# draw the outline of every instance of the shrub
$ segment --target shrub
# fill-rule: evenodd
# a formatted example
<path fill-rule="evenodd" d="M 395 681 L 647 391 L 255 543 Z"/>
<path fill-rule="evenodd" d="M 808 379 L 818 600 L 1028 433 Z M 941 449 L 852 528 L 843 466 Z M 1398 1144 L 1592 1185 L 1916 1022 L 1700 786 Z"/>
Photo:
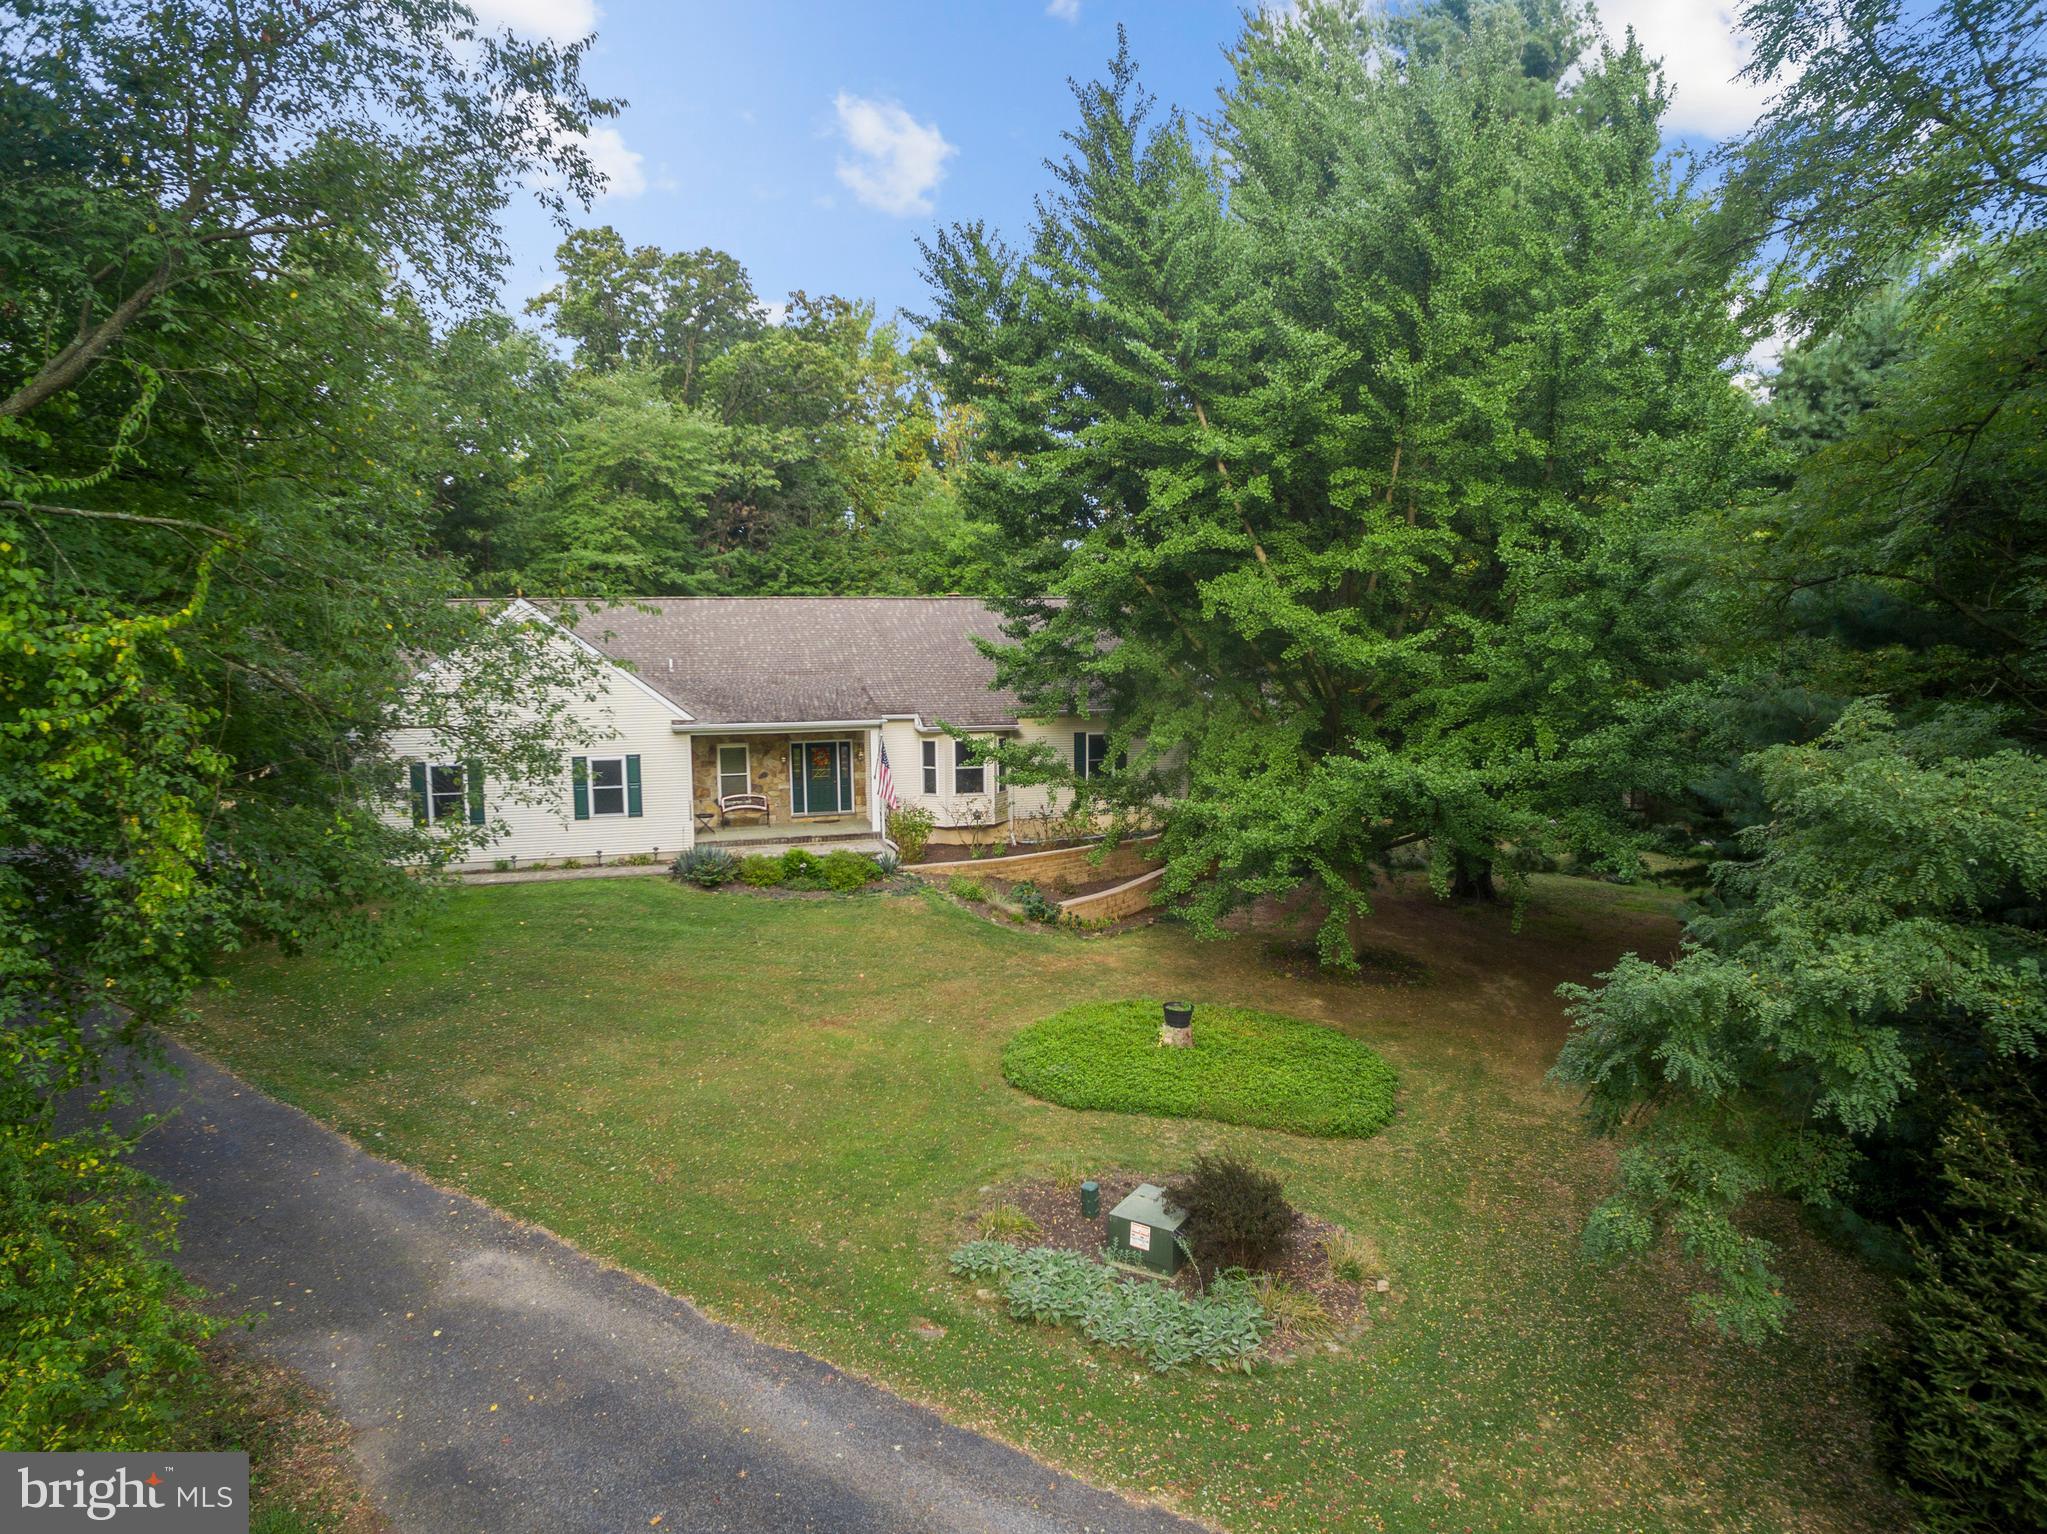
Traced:
<path fill-rule="evenodd" d="M 935 815 L 929 809 L 913 806 L 903 806 L 889 812 L 886 824 L 887 836 L 900 847 L 902 861 L 914 862 L 923 852 L 935 824 Z"/>
<path fill-rule="evenodd" d="M 1168 1286 L 1145 1280 L 1121 1280 L 1100 1264 L 1071 1251 L 1042 1247 L 1026 1249 L 987 1239 L 966 1243 L 950 1255 L 953 1273 L 976 1281 L 997 1283 L 1012 1316 L 1041 1324 L 1073 1325 L 1100 1345 L 1130 1349 L 1145 1356 L 1153 1369 L 1163 1371 L 1198 1362 L 1218 1368 L 1246 1369 L 1272 1326 L 1252 1282 L 1239 1274 L 1220 1275 L 1201 1298 L 1191 1298 Z"/>
<path fill-rule="evenodd" d="M 978 1218 L 977 1227 L 981 1237 L 1007 1240 L 1039 1233 L 1041 1228 L 1038 1222 L 1016 1204 L 1008 1203 L 985 1212 Z"/>
<path fill-rule="evenodd" d="M 782 854 L 780 860 L 783 866 L 785 883 L 798 888 L 822 888 L 819 876 L 819 859 L 813 854 L 801 848 L 790 848 Z"/>
<path fill-rule="evenodd" d="M 899 872 L 903 859 L 896 853 L 885 849 L 873 857 L 881 878 L 892 878 Z"/>
<path fill-rule="evenodd" d="M 1369 1239 L 1341 1231 L 1328 1242 L 1328 1256 L 1332 1275 L 1341 1281 L 1361 1285 L 1376 1279 L 1384 1270 L 1383 1262 L 1374 1244 Z"/>
<path fill-rule="evenodd" d="M 203 1368 L 198 1344 L 224 1324 L 181 1302 L 196 1293 L 165 1260 L 175 1237 L 173 1203 L 166 1189 L 119 1161 L 123 1145 L 101 1131 L 59 1136 L 32 1115 L 0 1121 L 0 1381 L 0 1445 L 29 1452 L 158 1448 L 195 1389 Z"/>
<path fill-rule="evenodd" d="M 2047 1528 L 2047 1481 L 2041 1446 L 2047 1443 L 2047 1101 L 2020 1085 L 1991 1111 L 1979 1104 L 1961 1106 L 1940 1136 L 1936 1155 L 1942 1212 L 1909 1237 L 1915 1266 L 1903 1285 L 1896 1360 L 1883 1382 L 1899 1474 L 1918 1509 L 1920 1526 L 1936 1534 Z"/>
<path fill-rule="evenodd" d="M 986 888 L 982 881 L 963 875 L 952 875 L 948 882 L 949 893 L 955 898 L 972 903 L 984 902 L 987 897 Z"/>
<path fill-rule="evenodd" d="M 1056 906 L 1039 888 L 1034 882 L 1024 881 L 1012 886 L 1011 897 L 1020 912 L 1029 919 L 1040 922 L 1055 921 L 1059 913 Z"/>
<path fill-rule="evenodd" d="M 1312 1291 L 1279 1280 L 1268 1280 L 1262 1288 L 1260 1298 L 1266 1312 L 1275 1325 L 1305 1340 L 1316 1341 L 1328 1338 L 1335 1330 L 1334 1321 L 1321 1298 Z"/>
<path fill-rule="evenodd" d="M 859 889 L 881 877 L 881 869 L 872 857 L 847 850 L 836 850 L 817 861 L 817 877 L 826 888 L 843 893 Z"/>
<path fill-rule="evenodd" d="M 1380 1131 L 1393 1117 L 1396 1078 L 1390 1066 L 1369 1047 L 1327 1026 L 1247 1009 L 1200 1006 L 1195 1015 L 1193 1048 L 1161 1050 L 1156 1044 L 1162 1013 L 1156 1001 L 1125 1001 L 1078 1006 L 1023 1029 L 1004 1046 L 1002 1070 L 1008 1082 L 1041 1099 L 1077 1109 L 1198 1118 L 1319 1136 L 1364 1137 Z"/>
<path fill-rule="evenodd" d="M 1188 1172 L 1169 1183 L 1164 1191 L 1168 1200 L 1188 1212 L 1183 1233 L 1192 1252 L 1205 1267 L 1263 1268 L 1272 1260 L 1294 1224 L 1295 1212 L 1285 1200 L 1281 1183 L 1275 1178 L 1231 1157 L 1199 1154 Z"/>
<path fill-rule="evenodd" d="M 741 860 L 738 867 L 738 877 L 741 882 L 754 888 L 768 888 L 782 885 L 787 875 L 782 859 L 763 855 L 751 855 Z"/>
<path fill-rule="evenodd" d="M 738 876 L 738 864 L 731 854 L 721 847 L 692 847 L 678 856 L 672 867 L 674 877 L 707 889 L 722 886 Z"/>
<path fill-rule="evenodd" d="M 1010 1243 L 990 1238 L 983 1238 L 960 1245 L 949 1257 L 950 1270 L 957 1276 L 982 1281 L 1000 1278 L 1008 1273 L 1018 1257 L 1018 1249 Z"/>

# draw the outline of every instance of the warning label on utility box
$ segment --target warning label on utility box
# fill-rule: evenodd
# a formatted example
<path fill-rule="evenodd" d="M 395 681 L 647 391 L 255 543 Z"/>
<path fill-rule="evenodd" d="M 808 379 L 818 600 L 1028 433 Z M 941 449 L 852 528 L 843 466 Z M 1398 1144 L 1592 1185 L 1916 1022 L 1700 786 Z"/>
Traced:
<path fill-rule="evenodd" d="M 1148 1225 L 1133 1222 L 1129 1228 L 1129 1245 L 1134 1251 L 1150 1251 L 1152 1231 Z"/>

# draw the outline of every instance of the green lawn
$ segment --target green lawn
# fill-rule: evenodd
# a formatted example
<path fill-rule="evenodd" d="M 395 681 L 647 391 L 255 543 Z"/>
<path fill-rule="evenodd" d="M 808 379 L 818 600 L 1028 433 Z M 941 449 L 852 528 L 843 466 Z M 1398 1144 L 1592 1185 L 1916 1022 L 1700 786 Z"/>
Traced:
<path fill-rule="evenodd" d="M 1502 912 L 1443 909 L 1416 892 L 1383 900 L 1371 943 L 1427 965 L 1423 984 L 1322 979 L 1283 962 L 1264 938 L 1203 945 L 1169 924 L 1098 940 L 987 923 L 932 896 L 794 900 L 696 892 L 653 878 L 463 889 L 398 956 L 376 967 L 252 957 L 193 1028 L 194 1043 L 363 1142 L 658 1281 L 755 1334 L 808 1348 L 1085 1475 L 1240 1530 L 1833 1530 L 1895 1528 L 1901 1521 L 1876 1477 L 1855 1369 L 1883 1291 L 1852 1264 L 1781 1220 L 1786 1269 L 1803 1304 L 1788 1340 L 1769 1353 L 1717 1341 L 1690 1328 L 1669 1266 L 1612 1274 L 1582 1264 L 1576 1236 L 1611 1161 L 1577 1131 L 1571 1098 L 1542 1079 L 1564 1029 L 1553 986 L 1587 976 L 1625 948 L 1667 952 L 1675 932 L 1663 894 L 1547 878 L 1519 935 Z M 1394 1280 L 1390 1307 L 1355 1347 L 1245 1377 L 1190 1370 L 1163 1377 L 1060 1331 L 1022 1328 L 943 1269 L 986 1185 L 1115 1167 L 1167 1174 L 1204 1147 L 1226 1148 L 1280 1174 L 1296 1203 L 1376 1241 Z M 1399 1114 L 1373 1139 L 1329 1141 L 1205 1122 L 1071 1111 L 1028 1098 L 1002 1081 L 1001 1047 L 1023 1025 L 1082 1002 L 1150 994 L 1253 1007 L 1331 1023 L 1370 1043 L 1399 1074 Z"/>

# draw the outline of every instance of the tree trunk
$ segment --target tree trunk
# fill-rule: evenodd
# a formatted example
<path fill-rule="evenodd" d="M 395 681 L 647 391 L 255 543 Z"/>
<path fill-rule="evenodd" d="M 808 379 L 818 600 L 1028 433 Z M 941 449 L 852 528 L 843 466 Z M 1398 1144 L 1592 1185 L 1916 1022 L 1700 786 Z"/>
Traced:
<path fill-rule="evenodd" d="M 1458 852 L 1455 857 L 1450 893 L 1453 899 L 1463 902 L 1484 903 L 1498 902 L 1499 896 L 1493 877 L 1493 861 L 1489 858 L 1481 858 Z"/>

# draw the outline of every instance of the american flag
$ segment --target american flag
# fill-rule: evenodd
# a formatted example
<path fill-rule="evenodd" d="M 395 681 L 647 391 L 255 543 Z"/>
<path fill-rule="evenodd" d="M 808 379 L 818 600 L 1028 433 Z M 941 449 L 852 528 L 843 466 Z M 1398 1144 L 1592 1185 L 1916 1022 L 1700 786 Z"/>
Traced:
<path fill-rule="evenodd" d="M 878 790 L 881 800 L 890 812 L 900 808 L 900 802 L 893 783 L 890 765 L 885 743 L 879 745 L 877 778 Z"/>

